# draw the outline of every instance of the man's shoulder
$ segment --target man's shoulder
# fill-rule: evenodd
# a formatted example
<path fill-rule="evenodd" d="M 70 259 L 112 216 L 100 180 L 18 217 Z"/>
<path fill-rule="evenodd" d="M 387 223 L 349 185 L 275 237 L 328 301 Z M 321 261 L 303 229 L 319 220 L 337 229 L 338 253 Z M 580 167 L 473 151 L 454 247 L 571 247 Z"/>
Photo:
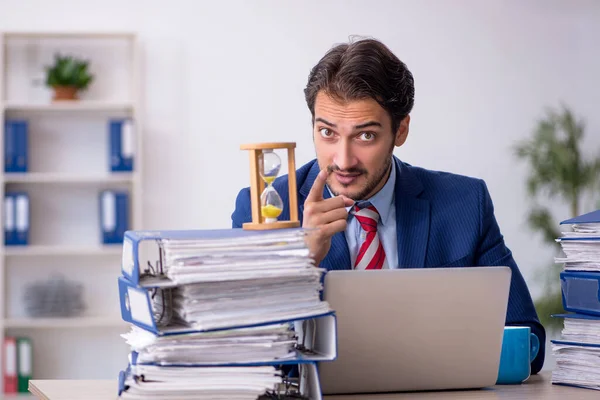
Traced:
<path fill-rule="evenodd" d="M 416 177 L 423 187 L 423 192 L 421 197 L 427 199 L 434 205 L 444 205 L 444 208 L 456 206 L 464 210 L 465 206 L 470 207 L 481 206 L 489 195 L 486 183 L 483 179 L 476 177 L 449 172 L 424 168 L 403 163 L 403 168 Z"/>
<path fill-rule="evenodd" d="M 407 166 L 407 172 L 411 173 L 421 183 L 423 189 L 419 196 L 420 199 L 425 199 L 429 202 L 431 223 L 430 237 L 431 243 L 439 243 L 445 250 L 437 255 L 441 257 L 438 261 L 434 257 L 429 261 L 433 266 L 465 257 L 464 244 L 468 242 L 473 249 L 481 238 L 483 222 L 489 213 L 494 213 L 487 187 L 483 179 L 479 178 L 450 172 L 427 169 L 421 167 Z"/>
<path fill-rule="evenodd" d="M 478 193 L 485 188 L 485 182 L 481 178 L 465 175 L 444 171 L 429 169 L 404 163 L 402 168 L 406 168 L 408 172 L 413 174 L 423 185 L 426 195 L 435 197 L 437 195 L 446 196 L 452 194 L 463 194 L 466 192 L 473 192 Z"/>

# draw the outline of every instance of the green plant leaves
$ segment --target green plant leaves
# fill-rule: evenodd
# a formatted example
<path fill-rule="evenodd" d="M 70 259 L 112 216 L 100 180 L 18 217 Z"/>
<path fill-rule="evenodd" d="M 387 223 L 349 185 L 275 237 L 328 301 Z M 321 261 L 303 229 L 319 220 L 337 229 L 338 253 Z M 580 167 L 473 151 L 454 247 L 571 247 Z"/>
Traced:
<path fill-rule="evenodd" d="M 57 53 L 54 57 L 54 65 L 46 67 L 46 84 L 51 87 L 60 86 L 73 86 L 80 90 L 86 89 L 94 80 L 94 76 L 88 72 L 89 65 L 89 61 L 78 59 L 72 56 L 63 56 Z"/>
<path fill-rule="evenodd" d="M 532 197 L 545 195 L 551 198 L 559 197 L 571 207 L 571 212 L 575 214 L 579 213 L 577 201 L 580 197 L 582 191 L 587 190 L 598 181 L 599 166 L 600 160 L 583 160 L 579 146 L 584 133 L 584 122 L 578 122 L 570 109 L 563 107 L 562 111 L 548 110 L 546 119 L 539 121 L 532 139 L 521 142 L 515 147 L 515 153 L 517 157 L 528 162 L 530 167 L 530 173 L 527 179 L 528 194 Z"/>

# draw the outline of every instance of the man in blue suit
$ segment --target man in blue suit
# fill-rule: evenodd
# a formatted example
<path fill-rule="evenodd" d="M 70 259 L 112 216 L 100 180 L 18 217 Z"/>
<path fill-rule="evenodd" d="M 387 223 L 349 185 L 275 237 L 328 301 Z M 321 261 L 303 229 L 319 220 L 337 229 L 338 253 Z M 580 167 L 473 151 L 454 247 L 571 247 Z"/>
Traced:
<path fill-rule="evenodd" d="M 506 246 L 494 215 L 493 203 L 483 180 L 448 173 L 428 170 L 404 163 L 393 155 L 394 148 L 404 145 L 409 132 L 410 116 L 414 101 L 414 83 L 412 75 L 405 65 L 381 42 L 369 39 L 340 45 L 330 50 L 311 71 L 304 94 L 313 120 L 313 137 L 317 158 L 296 170 L 299 216 L 303 227 L 316 229 L 308 244 L 318 266 L 328 269 L 433 268 L 472 266 L 508 266 L 513 270 L 506 321 L 507 325 L 528 325 L 540 340 L 541 348 L 532 365 L 532 374 L 542 369 L 545 353 L 545 330 L 539 321 L 527 286 L 510 251 Z M 232 217 L 232 227 L 240 227 L 251 220 L 250 188 L 240 190 Z M 289 219 L 287 175 L 275 180 L 274 187 L 282 197 L 285 207 L 280 219 Z"/>

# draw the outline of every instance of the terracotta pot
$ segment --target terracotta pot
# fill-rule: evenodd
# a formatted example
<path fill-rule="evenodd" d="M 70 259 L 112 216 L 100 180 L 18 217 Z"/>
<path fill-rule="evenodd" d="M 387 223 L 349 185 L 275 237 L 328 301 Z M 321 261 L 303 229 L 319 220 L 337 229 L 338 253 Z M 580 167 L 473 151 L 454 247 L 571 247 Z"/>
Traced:
<path fill-rule="evenodd" d="M 60 100 L 78 100 L 77 91 L 78 93 L 77 87 L 73 86 L 56 86 L 52 89 L 54 89 L 54 95 L 53 100 L 57 101 Z"/>

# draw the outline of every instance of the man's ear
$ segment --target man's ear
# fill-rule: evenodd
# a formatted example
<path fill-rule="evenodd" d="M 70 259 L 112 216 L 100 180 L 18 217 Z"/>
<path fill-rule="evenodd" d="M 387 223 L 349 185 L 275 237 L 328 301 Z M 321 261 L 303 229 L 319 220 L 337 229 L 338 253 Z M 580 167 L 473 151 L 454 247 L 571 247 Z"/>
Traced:
<path fill-rule="evenodd" d="M 401 122 L 396 133 L 395 142 L 395 146 L 398 147 L 402 146 L 405 142 L 409 133 L 410 115 L 407 115 Z"/>

